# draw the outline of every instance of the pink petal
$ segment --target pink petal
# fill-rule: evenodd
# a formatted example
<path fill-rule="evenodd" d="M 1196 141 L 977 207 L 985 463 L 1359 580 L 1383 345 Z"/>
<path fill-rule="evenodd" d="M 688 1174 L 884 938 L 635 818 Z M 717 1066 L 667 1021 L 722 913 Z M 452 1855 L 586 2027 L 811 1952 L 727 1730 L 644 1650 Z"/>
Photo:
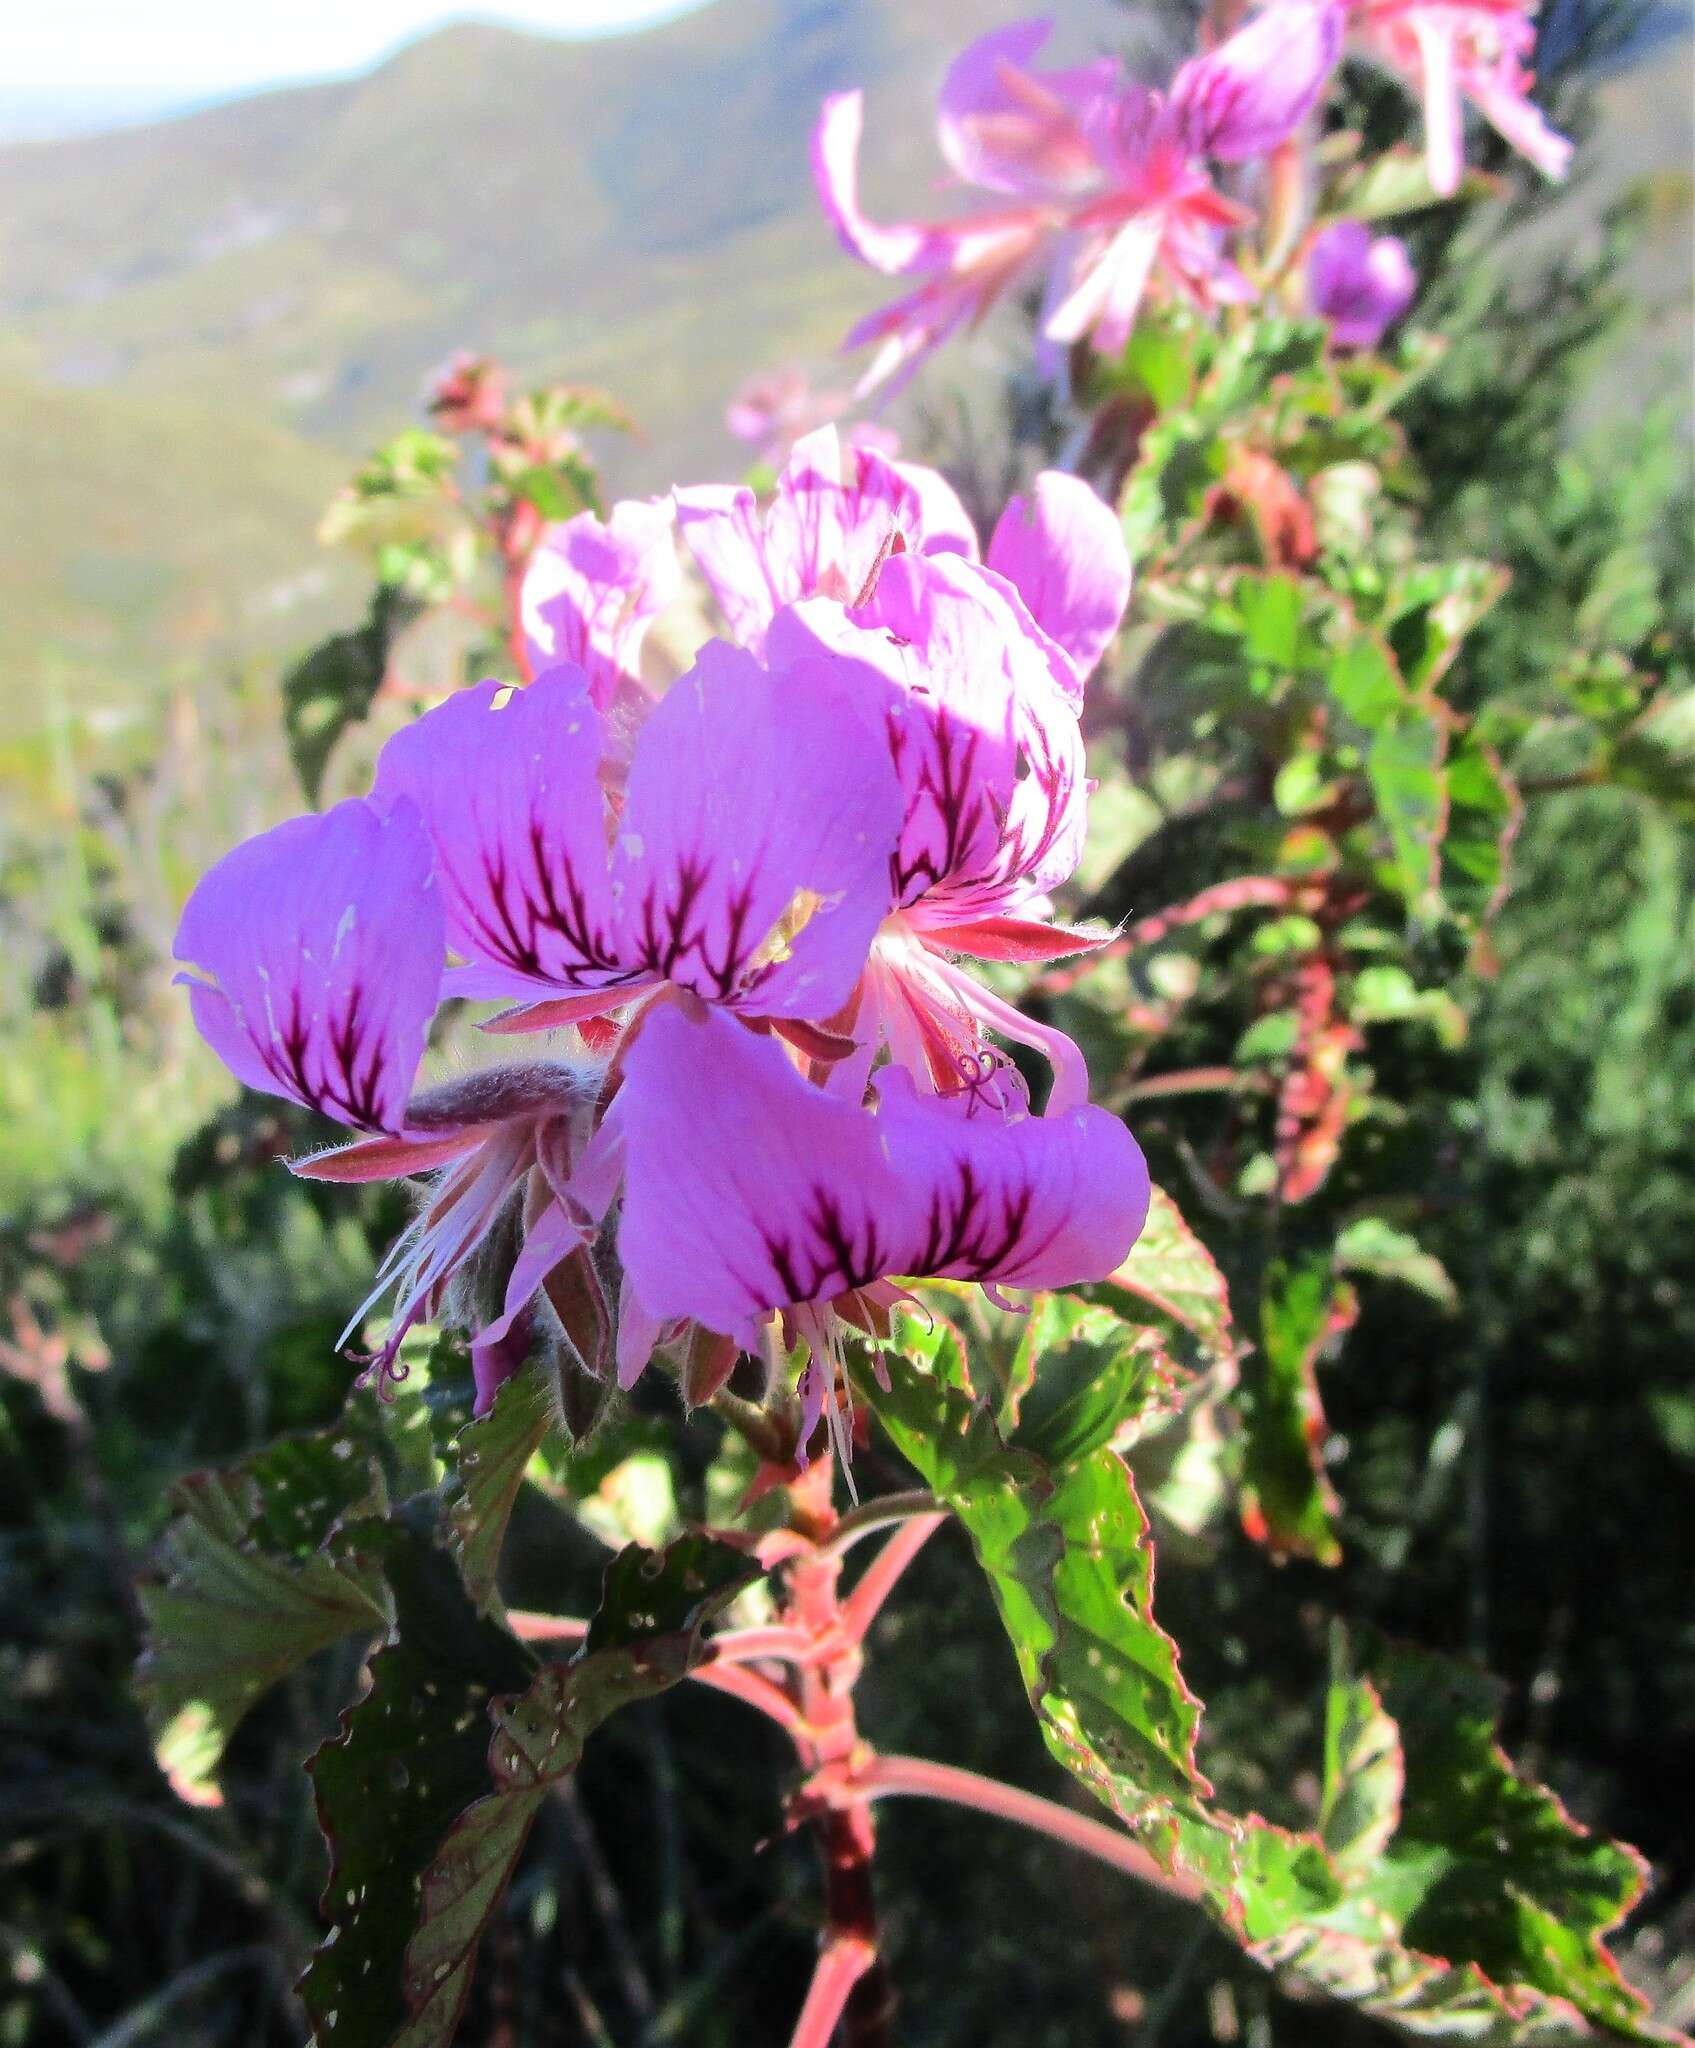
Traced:
<path fill-rule="evenodd" d="M 1086 822 L 1086 780 L 1080 734 L 1063 690 L 1077 687 L 1065 656 L 1035 627 L 1003 579 L 955 556 L 899 556 L 886 562 L 866 603 L 849 611 L 817 603 L 794 607 L 772 628 L 773 651 L 825 645 L 860 671 L 865 694 L 881 696 L 905 805 L 894 876 L 902 905 L 926 903 L 926 915 L 949 924 L 1008 908 L 1019 899 L 1049 890 L 1075 870 Z"/>
<path fill-rule="evenodd" d="M 351 800 L 320 816 L 297 818 L 243 844 L 214 866 L 192 892 L 178 928 L 173 955 L 209 978 L 185 975 L 196 1024 L 215 1052 L 244 1084 L 312 1106 L 358 1129 L 398 1133 L 440 989 L 445 939 L 428 835 L 412 805 L 397 807 L 386 817 L 364 800 Z"/>
<path fill-rule="evenodd" d="M 417 805 L 431 834 L 445 898 L 449 944 L 472 964 L 449 978 L 452 993 L 529 1001 L 559 989 L 598 989 L 630 979 L 613 948 L 605 802 L 596 776 L 605 731 L 583 670 L 567 666 L 517 691 L 490 681 L 459 692 L 386 743 L 379 761 L 372 801 L 385 808 L 404 798 Z"/>
<path fill-rule="evenodd" d="M 645 726 L 634 759 L 614 864 L 624 958 L 644 973 L 760 1014 L 826 1018 L 848 1000 L 890 899 L 889 858 L 899 830 L 902 802 L 873 702 L 857 701 L 836 666 L 814 648 L 768 669 L 746 651 L 709 641 L 691 671 L 672 686 Z"/>
<path fill-rule="evenodd" d="M 812 139 L 811 157 L 814 180 L 825 215 L 848 253 L 875 269 L 894 276 L 927 267 L 937 261 L 937 231 L 916 222 L 880 227 L 870 222 L 860 210 L 858 195 L 858 156 L 863 127 L 863 93 L 851 90 L 825 99 Z"/>
<path fill-rule="evenodd" d="M 890 461 L 875 451 L 843 445 L 834 426 L 821 427 L 797 441 L 763 515 L 749 489 L 706 486 L 676 492 L 678 525 L 736 641 L 758 652 L 775 611 L 802 598 L 821 595 L 852 602 L 896 534 L 910 552 L 978 553 L 975 532 L 951 486 L 934 471 Z"/>
<path fill-rule="evenodd" d="M 1172 85 L 1171 104 L 1192 152 L 1233 163 L 1268 154 L 1297 130 L 1318 102 L 1339 59 L 1346 23 L 1341 0 L 1274 0 L 1214 50 L 1183 65 Z"/>
<path fill-rule="evenodd" d="M 1049 20 L 1035 20 L 1010 25 L 980 38 L 955 59 L 945 81 L 939 103 L 938 138 L 946 161 L 963 180 L 986 189 L 1029 197 L 1070 197 L 1100 183 L 1103 168 L 1087 142 L 1087 123 L 1094 103 L 1111 95 L 1119 81 L 1119 67 L 1108 58 L 1080 69 L 1031 75 L 1029 67 L 1052 32 Z"/>
<path fill-rule="evenodd" d="M 681 583 L 668 500 L 618 502 L 605 524 L 591 511 L 547 529 L 525 575 L 521 595 L 522 621 L 532 668 L 539 672 L 568 662 L 584 670 L 596 706 L 610 709 L 623 682 L 639 683 L 642 646 L 650 621 L 672 601 Z"/>
<path fill-rule="evenodd" d="M 1038 625 L 1064 650 L 1082 681 L 1095 669 L 1122 620 L 1131 593 L 1132 568 L 1120 521 L 1092 488 L 1079 478 L 1048 470 L 1037 477 L 1030 497 L 1013 497 L 998 522 L 987 553 L 987 564 L 1015 586 Z"/>
<path fill-rule="evenodd" d="M 628 1058 L 624 1106 L 629 1151 L 620 1247 L 626 1269 L 650 1315 L 691 1318 L 736 1337 L 771 1308 L 824 1301 L 892 1274 L 999 1281 L 1018 1286 L 1063 1286 L 1106 1275 L 1128 1254 L 1146 1214 L 1148 1176 L 1136 1143 L 1115 1117 L 1087 1107 L 1049 1118 L 1007 1118 L 965 1093 L 950 1099 L 918 1096 L 901 1068 L 882 1070 L 875 1116 L 803 1082 L 774 1043 L 711 1016 L 697 1022 L 670 1008 L 652 1019 Z"/>

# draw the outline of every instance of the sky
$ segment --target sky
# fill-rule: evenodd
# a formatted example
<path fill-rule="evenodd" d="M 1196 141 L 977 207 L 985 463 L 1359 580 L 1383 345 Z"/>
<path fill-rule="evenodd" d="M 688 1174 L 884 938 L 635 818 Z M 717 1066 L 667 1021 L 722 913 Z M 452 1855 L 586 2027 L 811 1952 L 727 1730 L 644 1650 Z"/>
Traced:
<path fill-rule="evenodd" d="M 146 0 L 54 0 L 48 5 L 7 7 L 0 103 L 18 113 L 33 107 L 70 119 L 181 106 L 254 88 L 363 69 L 416 35 L 468 16 L 575 35 L 601 34 L 645 26 L 689 11 L 706 0 L 491 0 L 491 4 L 442 5 L 439 0 Z"/>

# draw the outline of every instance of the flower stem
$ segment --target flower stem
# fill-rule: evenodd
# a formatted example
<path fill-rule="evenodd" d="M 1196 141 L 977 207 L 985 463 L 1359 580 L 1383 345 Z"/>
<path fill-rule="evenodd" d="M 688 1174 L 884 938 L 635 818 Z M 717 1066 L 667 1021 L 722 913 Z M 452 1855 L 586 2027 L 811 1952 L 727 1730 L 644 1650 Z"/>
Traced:
<path fill-rule="evenodd" d="M 791 2048 L 829 2048 L 838 2024 L 855 1986 L 873 1966 L 876 1951 L 864 1942 L 839 1937 L 828 1942 L 819 1955 L 808 1994 L 791 2039 Z"/>
<path fill-rule="evenodd" d="M 943 1513 L 915 1515 L 903 1521 L 859 1579 L 842 1608 L 843 1627 L 849 1641 L 861 1643 L 889 1595 L 930 1536 L 947 1519 Z"/>
<path fill-rule="evenodd" d="M 970 1771 L 919 1758 L 896 1755 L 874 1755 L 853 1771 L 853 1789 L 866 1801 L 893 1796 L 915 1796 L 941 1800 L 1005 1819 L 1046 1835 L 1177 1897 L 1194 1900 L 1201 1896 L 1199 1887 L 1190 1880 L 1169 1875 L 1148 1851 L 1126 1833 L 1046 1799 L 997 1782 Z"/>
<path fill-rule="evenodd" d="M 944 1513 L 943 1505 L 932 1492 L 922 1489 L 889 1494 L 866 1501 L 842 1514 L 824 1548 L 838 1555 L 866 1536 L 890 1525 L 917 1517 L 933 1517 Z"/>

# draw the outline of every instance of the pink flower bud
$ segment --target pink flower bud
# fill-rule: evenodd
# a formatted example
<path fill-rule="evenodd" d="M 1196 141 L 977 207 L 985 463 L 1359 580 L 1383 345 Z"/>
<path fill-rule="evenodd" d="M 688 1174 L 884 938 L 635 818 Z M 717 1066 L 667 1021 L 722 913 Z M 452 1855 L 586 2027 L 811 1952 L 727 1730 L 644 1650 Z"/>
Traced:
<path fill-rule="evenodd" d="M 1342 219 L 1326 229 L 1314 241 L 1308 261 L 1308 291 L 1313 310 L 1330 321 L 1335 342 L 1344 347 L 1372 347 L 1409 306 L 1417 290 L 1417 280 L 1404 243 L 1392 236 L 1373 238 L 1364 222 Z"/>

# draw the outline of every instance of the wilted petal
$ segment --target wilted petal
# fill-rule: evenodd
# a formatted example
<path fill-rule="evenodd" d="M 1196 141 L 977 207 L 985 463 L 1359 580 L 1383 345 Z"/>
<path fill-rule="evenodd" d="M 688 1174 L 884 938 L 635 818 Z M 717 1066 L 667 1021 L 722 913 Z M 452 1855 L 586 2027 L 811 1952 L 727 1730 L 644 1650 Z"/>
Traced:
<path fill-rule="evenodd" d="M 1183 65 L 1173 84 L 1171 103 L 1191 150 L 1231 163 L 1268 154 L 1298 128 L 1320 99 L 1339 58 L 1346 25 L 1342 0 L 1274 0 L 1214 50 Z"/>
<path fill-rule="evenodd" d="M 1131 594 L 1132 568 L 1120 521 L 1089 485 L 1079 478 L 1048 470 L 1037 477 L 1031 495 L 1011 498 L 997 525 L 987 553 L 987 564 L 1014 585 L 1036 622 L 1067 654 L 1081 683 L 1093 671 L 1118 628 Z"/>
<path fill-rule="evenodd" d="M 629 1161 L 620 1246 L 624 1265 L 651 1315 L 692 1318 L 734 1336 L 771 1308 L 826 1301 L 890 1275 L 957 1278 L 1022 1286 L 1062 1286 L 1102 1277 L 1126 1256 L 1146 1216 L 1147 1174 L 1138 1147 L 1118 1119 L 1088 1106 L 1054 1118 L 1010 1117 L 966 1091 L 953 1098 L 919 1097 L 901 1068 L 882 1070 L 876 1115 L 823 1093 L 802 1080 L 775 1045 L 714 1017 L 697 1022 L 671 1009 L 654 1017 L 628 1058 L 625 1098 Z"/>
<path fill-rule="evenodd" d="M 1111 94 L 1119 80 L 1119 67 L 1109 58 L 1080 68 L 1034 75 L 1028 69 L 1051 34 L 1052 22 L 1034 19 L 992 32 L 969 46 L 951 66 L 940 96 L 938 134 L 943 155 L 961 178 L 986 189 L 1022 196 L 1072 197 L 1101 181 L 1101 167 L 1087 141 L 1088 113 L 1094 102 Z"/>
<path fill-rule="evenodd" d="M 739 1004 L 762 1014 L 827 1018 L 848 999 L 890 898 L 889 861 L 903 806 L 873 703 L 855 702 L 836 668 L 814 649 L 769 669 L 745 651 L 709 641 L 692 670 L 671 687 L 641 733 L 614 859 L 623 958 L 646 975 L 659 976 L 713 1001 Z"/>
<path fill-rule="evenodd" d="M 1345 347 L 1374 347 L 1386 329 L 1406 311 L 1417 290 L 1417 278 L 1404 243 L 1393 236 L 1373 237 L 1365 223 L 1346 220 L 1336 222 L 1314 238 L 1308 261 L 1308 288 L 1313 310 L 1330 322 L 1333 340 Z"/>
<path fill-rule="evenodd" d="M 639 681 L 642 646 L 649 623 L 676 595 L 680 579 L 668 500 L 616 503 L 606 523 L 589 511 L 547 529 L 525 573 L 521 596 L 522 621 L 531 664 L 538 672 L 569 662 L 584 669 L 595 704 L 603 710 L 611 707 L 621 682 Z"/>
<path fill-rule="evenodd" d="M 451 992 L 486 998 L 534 999 L 557 989 L 599 989 L 628 979 L 611 943 L 611 899 L 607 868 L 607 814 L 596 771 L 603 747 L 603 723 L 582 670 L 561 667 L 521 690 L 489 682 L 459 692 L 388 741 L 379 760 L 373 801 L 385 809 L 404 798 L 417 806 L 431 835 L 444 891 L 449 944 L 472 964 L 449 978 Z"/>
<path fill-rule="evenodd" d="M 398 1133 L 439 993 L 445 947 L 442 906 L 434 876 L 430 841 L 414 807 L 401 805 L 385 816 L 364 800 L 350 800 L 319 816 L 294 819 L 237 847 L 204 876 L 188 900 L 176 936 L 173 956 L 209 978 L 185 975 L 196 1024 L 225 1064 L 246 1085 L 295 1100 L 368 1132 Z"/>

